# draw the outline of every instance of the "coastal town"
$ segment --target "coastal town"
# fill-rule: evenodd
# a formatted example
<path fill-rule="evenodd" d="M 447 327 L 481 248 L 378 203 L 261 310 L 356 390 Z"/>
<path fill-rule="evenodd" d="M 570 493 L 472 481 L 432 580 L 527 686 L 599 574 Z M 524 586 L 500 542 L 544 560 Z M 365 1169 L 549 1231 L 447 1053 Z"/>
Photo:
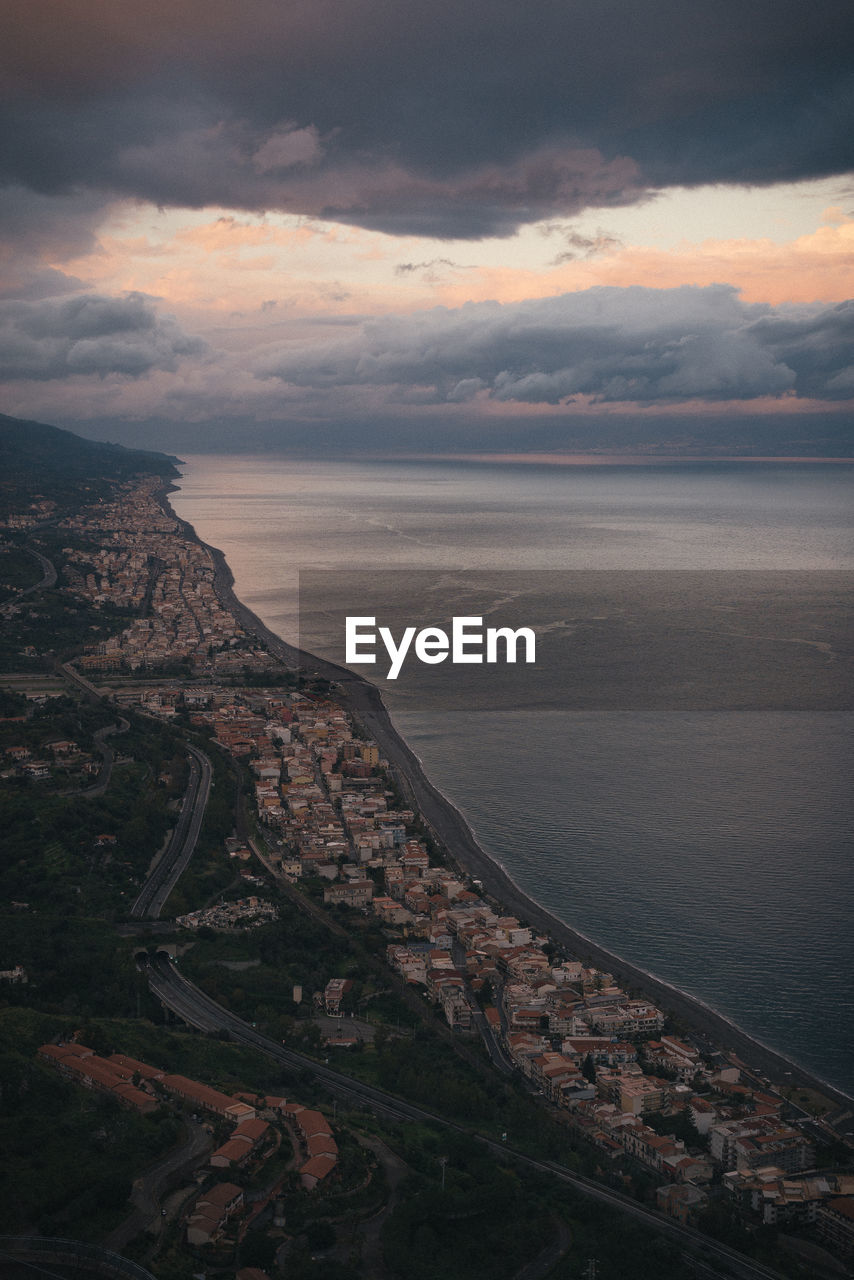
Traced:
<path fill-rule="evenodd" d="M 58 521 L 58 527 L 98 549 L 65 549 L 65 572 L 70 592 L 97 606 L 108 604 L 140 613 L 123 632 L 88 649 L 78 660 L 82 671 L 133 671 L 184 662 L 193 674 L 240 672 L 247 663 L 254 669 L 272 664 L 220 602 L 214 589 L 215 566 L 210 551 L 199 542 L 180 536 L 179 520 L 162 510 L 156 477 L 121 486 L 115 500 Z"/>
<path fill-rule="evenodd" d="M 220 855 L 238 886 L 173 913 L 159 946 L 158 964 L 192 963 L 194 948 L 258 936 L 275 927 L 284 898 L 345 936 L 371 930 L 389 987 L 427 1027 L 441 1026 L 449 1062 L 456 1051 L 550 1116 L 567 1141 L 589 1153 L 589 1167 L 613 1186 L 648 1179 L 650 1212 L 688 1228 L 734 1213 L 745 1236 L 767 1226 L 802 1235 L 823 1268 L 854 1257 L 854 1178 L 840 1104 L 777 1080 L 711 1040 L 631 983 L 506 910 L 441 839 L 419 811 L 404 777 L 360 720 L 345 689 L 329 679 L 303 684 L 240 619 L 218 584 L 214 556 L 168 509 L 162 477 L 142 476 L 115 485 L 112 498 L 54 519 L 61 555 L 61 591 L 93 610 L 126 610 L 127 625 L 63 658 L 63 697 L 70 687 L 125 715 L 186 735 L 231 771 L 245 802 L 244 824 L 221 841 Z M 322 1204 L 378 1178 L 375 1139 L 351 1134 L 327 1101 L 259 1089 L 232 1093 L 129 1053 L 101 1051 L 72 1028 L 38 1045 L 37 1058 L 71 1084 L 104 1095 L 143 1118 L 172 1109 L 208 1137 L 183 1194 L 163 1209 L 194 1266 L 208 1262 L 241 1280 L 277 1275 L 291 1238 L 284 1187 Z M 3 782 L 52 794 L 73 784 L 85 788 L 122 758 L 69 736 L 30 741 L 32 707 L 50 705 L 47 674 L 14 685 L 30 692 L 30 710 L 3 718 Z M 313 990 L 294 985 L 292 1006 L 319 1030 L 309 1046 L 319 1064 L 333 1055 L 340 1071 L 377 1050 L 375 1041 L 407 1034 L 369 1016 L 380 979 L 349 970 L 326 977 Z M 263 1232 L 274 1244 L 265 1267 L 224 1268 L 245 1240 Z M 4 536 L 20 536 L 54 514 L 37 501 L 7 517 Z M 4 951 L 0 986 L 20 990 L 38 976 Z M 98 834 L 95 867 L 119 861 L 114 833 Z M 23 594 L 3 604 L 12 621 L 31 607 Z M 256 960 L 229 960 L 249 989 Z M 146 878 L 136 867 L 122 893 L 134 897 Z M 341 1162 L 338 1145 L 345 1139 L 362 1158 Z M 153 965 L 151 948 L 136 957 L 144 975 Z M 177 765 L 159 779 L 178 790 Z M 158 939 L 140 924 L 137 944 Z"/>

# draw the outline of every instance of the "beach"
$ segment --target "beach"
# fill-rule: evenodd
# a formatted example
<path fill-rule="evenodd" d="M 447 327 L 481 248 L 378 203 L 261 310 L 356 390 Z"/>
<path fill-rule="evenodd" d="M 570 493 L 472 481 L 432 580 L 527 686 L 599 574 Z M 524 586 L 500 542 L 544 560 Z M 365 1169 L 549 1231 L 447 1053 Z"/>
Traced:
<path fill-rule="evenodd" d="M 453 861 L 482 884 L 484 892 L 529 925 L 546 934 L 569 953 L 611 973 L 618 982 L 642 994 L 718 1048 L 734 1056 L 757 1075 L 785 1088 L 794 1085 L 817 1090 L 844 1109 L 852 1103 L 850 1096 L 757 1039 L 701 1001 L 630 962 L 569 926 L 521 889 L 509 873 L 481 847 L 459 809 L 429 780 L 419 759 L 395 727 L 378 689 L 359 675 L 291 645 L 269 628 L 235 593 L 233 575 L 222 551 L 207 544 L 216 564 L 215 590 L 222 604 L 289 669 L 331 680 L 337 687 L 336 694 L 379 745 L 402 790 L 435 833 Z M 182 520 L 187 535 L 198 540 L 193 526 Z"/>

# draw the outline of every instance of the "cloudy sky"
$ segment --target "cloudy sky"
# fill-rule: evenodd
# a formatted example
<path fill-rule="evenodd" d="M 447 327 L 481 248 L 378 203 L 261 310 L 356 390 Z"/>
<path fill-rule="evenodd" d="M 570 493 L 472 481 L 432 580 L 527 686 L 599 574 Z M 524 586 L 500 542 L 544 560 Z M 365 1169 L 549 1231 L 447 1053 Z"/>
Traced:
<path fill-rule="evenodd" d="M 0 18 L 2 65 L 0 363 L 4 412 L 63 424 L 89 435 L 183 450 L 276 444 L 385 450 L 640 448 L 854 454 L 854 10 L 849 1 L 698 0 L 423 0 L 418 5 L 375 0 L 146 0 L 109 6 L 89 0 L 7 0 Z"/>

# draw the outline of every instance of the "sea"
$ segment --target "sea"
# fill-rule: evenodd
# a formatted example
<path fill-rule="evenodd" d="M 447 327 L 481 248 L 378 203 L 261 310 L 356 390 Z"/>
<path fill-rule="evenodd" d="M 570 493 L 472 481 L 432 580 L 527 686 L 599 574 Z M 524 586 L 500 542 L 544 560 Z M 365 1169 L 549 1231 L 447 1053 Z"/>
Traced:
<path fill-rule="evenodd" d="M 310 460 L 269 454 L 189 456 L 172 500 L 175 511 L 227 557 L 239 597 L 280 636 L 342 661 L 344 614 L 374 618 L 399 637 L 405 625 L 446 626 L 459 613 L 514 627 L 529 623 L 539 642 L 537 668 L 408 665 L 407 679 L 388 680 L 384 662 L 354 667 L 381 686 L 394 721 L 434 781 L 462 811 L 483 846 L 527 893 L 584 935 L 698 998 L 766 1044 L 854 1096 L 852 690 L 851 586 L 854 581 L 854 466 L 827 463 L 709 462 L 633 465 L 475 460 L 371 459 Z"/>

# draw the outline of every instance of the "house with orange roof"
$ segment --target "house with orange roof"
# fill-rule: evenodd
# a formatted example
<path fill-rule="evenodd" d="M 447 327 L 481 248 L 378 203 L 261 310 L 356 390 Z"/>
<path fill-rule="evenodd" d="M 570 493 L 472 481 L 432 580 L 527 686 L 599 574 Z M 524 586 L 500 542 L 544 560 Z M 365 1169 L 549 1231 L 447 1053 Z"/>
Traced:
<path fill-rule="evenodd" d="M 243 1163 L 251 1156 L 270 1129 L 269 1123 L 256 1118 L 244 1121 L 235 1128 L 226 1143 L 213 1152 L 209 1159 L 209 1164 L 216 1168 L 225 1168 Z"/>
<path fill-rule="evenodd" d="M 283 1113 L 292 1121 L 306 1152 L 307 1158 L 298 1171 L 305 1190 L 313 1190 L 335 1170 L 338 1162 L 338 1148 L 328 1122 L 321 1112 L 292 1103 L 286 1103 L 282 1108 Z"/>
<path fill-rule="evenodd" d="M 234 1099 L 209 1086 L 204 1085 L 180 1075 L 169 1074 L 163 1076 L 159 1082 L 164 1091 L 183 1100 L 191 1105 L 211 1112 L 224 1118 L 237 1122 L 254 1118 L 256 1113 L 254 1106 Z"/>
<path fill-rule="evenodd" d="M 46 1043 L 38 1051 L 39 1056 L 58 1068 L 62 1074 L 85 1087 L 111 1094 L 119 1101 L 143 1113 L 149 1113 L 157 1108 L 156 1099 L 131 1083 L 128 1076 L 117 1071 L 111 1062 L 98 1056 L 88 1046 L 73 1044 L 59 1046 Z"/>
<path fill-rule="evenodd" d="M 144 1080 L 160 1080 L 164 1073 L 151 1065 L 123 1054 L 113 1053 L 108 1060 L 118 1074 L 130 1080 L 135 1075 Z"/>
<path fill-rule="evenodd" d="M 337 1164 L 337 1156 L 322 1154 L 309 1159 L 300 1167 L 299 1174 L 303 1187 L 309 1191 L 313 1190 L 334 1171 Z"/>
<path fill-rule="evenodd" d="M 223 1182 L 216 1185 L 198 1196 L 192 1210 L 187 1219 L 186 1238 L 189 1245 L 207 1245 L 215 1242 L 222 1233 L 229 1220 L 240 1212 L 244 1204 L 243 1190 L 234 1184 Z"/>

